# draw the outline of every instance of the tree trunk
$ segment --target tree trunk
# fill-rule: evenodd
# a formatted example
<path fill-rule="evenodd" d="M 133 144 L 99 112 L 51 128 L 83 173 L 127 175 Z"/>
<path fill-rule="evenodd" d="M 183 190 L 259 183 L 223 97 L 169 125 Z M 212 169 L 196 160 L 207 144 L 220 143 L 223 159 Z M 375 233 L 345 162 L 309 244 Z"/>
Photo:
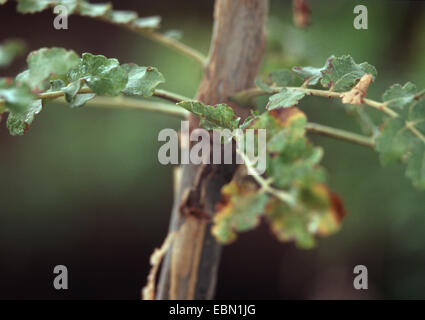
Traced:
<path fill-rule="evenodd" d="M 183 165 L 174 202 L 169 232 L 175 232 L 174 241 L 164 260 L 159 281 L 157 299 L 213 299 L 221 250 L 211 233 L 211 226 L 216 204 L 220 198 L 221 187 L 230 181 L 236 169 L 236 165 L 223 165 L 206 164 L 202 165 Z M 247 115 L 247 110 L 229 102 L 228 97 L 236 92 L 252 87 L 262 59 L 265 40 L 265 24 L 269 0 L 216 0 L 215 6 L 213 35 L 208 62 L 205 68 L 205 72 L 196 98 L 205 104 L 214 105 L 218 103 L 228 103 L 238 115 L 243 117 Z M 198 127 L 199 121 L 192 115 L 189 120 L 191 130 Z"/>

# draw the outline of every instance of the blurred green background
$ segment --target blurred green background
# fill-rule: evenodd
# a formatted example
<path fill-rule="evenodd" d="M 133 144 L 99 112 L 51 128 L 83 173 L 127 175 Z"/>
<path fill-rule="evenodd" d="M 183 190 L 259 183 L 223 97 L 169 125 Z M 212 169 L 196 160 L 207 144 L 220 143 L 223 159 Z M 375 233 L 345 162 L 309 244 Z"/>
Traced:
<path fill-rule="evenodd" d="M 59 299 L 67 298 L 138 299 L 149 269 L 149 255 L 165 238 L 172 201 L 172 167 L 159 165 L 157 133 L 165 127 L 179 128 L 179 120 L 144 112 L 83 108 L 73 111 L 62 105 L 49 104 L 40 115 L 24 137 L 10 137 L 3 121 L 0 125 L 0 299 L 18 298 Z M 312 135 L 311 140 L 325 148 L 324 165 L 327 169 L 331 188 L 343 197 L 348 213 L 339 234 L 318 241 L 317 249 L 306 251 L 276 241 L 265 226 L 241 235 L 238 241 L 224 248 L 217 287 L 217 299 L 277 299 L 388 298 L 392 299 L 425 298 L 425 194 L 414 189 L 405 177 L 403 166 L 381 167 L 376 153 L 366 148 Z M 359 1 L 311 1 L 312 25 L 303 31 L 292 25 L 291 1 L 271 0 L 266 59 L 262 72 L 299 65 L 322 66 L 329 55 L 351 54 L 357 62 L 367 61 L 378 68 L 378 78 L 369 90 L 368 96 L 379 100 L 385 89 L 394 83 L 415 82 L 419 88 L 425 88 L 425 1 L 364 1 L 369 12 L 368 30 L 355 30 L 353 8 Z M 43 47 L 57 46 L 73 49 L 78 53 L 89 52 L 118 58 L 122 63 L 127 62 L 156 66 L 162 71 L 167 81 L 163 88 L 189 96 L 194 95 L 202 75 L 200 67 L 189 59 L 175 52 L 113 26 L 87 18 L 70 16 L 68 30 L 54 30 L 51 12 L 23 16 L 15 12 L 15 2 L 0 7 L 0 41 L 12 37 L 26 39 L 31 51 Z M 142 1 L 113 1 L 115 8 L 137 10 L 141 16 L 159 15 L 163 17 L 163 30 L 178 29 L 184 33 L 182 41 L 207 54 L 211 35 L 213 1 L 174 1 L 170 0 Z M 339 103 L 318 98 L 306 98 L 300 106 L 312 121 L 361 132 L 357 120 L 347 114 Z M 369 291 L 353 290 L 353 267 L 359 264 L 367 265 L 369 272 Z M 69 291 L 56 291 L 53 287 L 53 266 L 65 264 L 69 271 Z M 0 76 L 13 76 L 25 67 L 23 57 L 7 69 L 0 70 Z M 378 121 L 380 115 L 372 112 L 371 116 Z"/>

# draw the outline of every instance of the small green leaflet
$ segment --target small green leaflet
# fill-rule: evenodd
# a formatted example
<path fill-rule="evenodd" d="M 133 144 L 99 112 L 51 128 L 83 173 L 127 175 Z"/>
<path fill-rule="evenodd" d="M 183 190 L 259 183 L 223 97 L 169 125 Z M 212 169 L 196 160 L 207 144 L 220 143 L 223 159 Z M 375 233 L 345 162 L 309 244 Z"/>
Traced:
<path fill-rule="evenodd" d="M 388 103 L 389 108 L 394 108 L 402 110 L 404 108 L 414 101 L 417 90 L 416 86 L 412 82 L 408 82 L 403 86 L 396 84 L 390 87 L 383 95 L 383 101 Z"/>
<path fill-rule="evenodd" d="M 130 95 L 138 95 L 146 97 L 152 96 L 157 86 L 165 82 L 163 75 L 159 72 L 157 68 L 151 67 L 141 67 L 134 64 L 125 64 L 121 66 L 128 74 L 128 81 L 126 86 L 123 92 Z"/>
<path fill-rule="evenodd" d="M 21 56 L 25 51 L 27 47 L 25 43 L 23 41 L 16 39 L 10 39 L 0 43 L 0 68 L 2 67 L 6 67 L 12 63 L 15 58 Z"/>
<path fill-rule="evenodd" d="M 231 107 L 224 104 L 220 104 L 213 106 L 205 105 L 199 102 L 195 101 L 182 101 L 176 105 L 178 105 L 191 112 L 196 116 L 201 119 L 201 126 L 208 130 L 217 129 L 222 129 L 226 128 L 232 130 L 238 128 L 239 123 L 240 119 L 235 117 L 234 112 Z"/>
<path fill-rule="evenodd" d="M 88 1 L 82 0 L 18 0 L 18 5 L 17 10 L 22 13 L 34 13 L 42 11 L 48 8 L 60 5 L 64 6 L 67 10 L 66 14 L 76 13 L 85 16 L 96 18 L 100 18 L 116 24 L 125 24 L 132 28 L 143 31 L 151 31 L 159 28 L 161 23 L 161 19 L 159 16 L 143 17 L 138 17 L 137 12 L 125 10 L 113 10 L 112 3 L 95 3 L 93 4 Z M 168 33 L 167 38 L 172 36 Z M 175 36 L 175 32 L 171 35 Z"/>
<path fill-rule="evenodd" d="M 133 21 L 133 20 L 137 19 L 138 16 L 136 12 L 132 11 L 125 11 L 113 10 L 108 13 L 108 17 L 112 22 L 117 23 L 127 24 Z"/>
<path fill-rule="evenodd" d="M 364 74 L 372 74 L 374 80 L 377 75 L 376 68 L 366 62 L 360 64 L 356 64 L 352 57 L 348 55 L 337 57 L 332 56 L 328 58 L 325 66 L 321 68 L 305 67 L 294 67 L 292 70 L 305 81 L 306 84 L 311 85 L 316 85 L 320 82 L 324 88 L 333 88 L 334 91 L 339 92 L 349 91 Z"/>
<path fill-rule="evenodd" d="M 376 68 L 366 62 L 360 64 L 356 64 L 352 57 L 348 55 L 339 57 L 329 59 L 329 63 L 326 69 L 322 71 L 322 76 L 321 83 L 324 87 L 328 88 L 332 87 L 334 91 L 339 92 L 347 91 L 351 89 L 362 76 L 366 74 L 372 74 L 374 80 L 376 78 L 377 74 Z"/>
<path fill-rule="evenodd" d="M 0 79 L 0 98 L 5 100 L 5 105 L 7 109 L 11 112 L 21 113 L 26 111 L 29 105 L 35 98 L 35 96 L 25 84 L 19 84 L 10 79 Z"/>
<path fill-rule="evenodd" d="M 84 53 L 80 64 L 75 68 L 70 70 L 68 74 L 69 81 L 72 82 L 80 80 L 84 80 L 90 89 L 92 89 L 95 94 L 104 95 L 116 96 L 126 87 L 128 79 L 127 73 L 119 64 L 118 60 L 113 58 L 109 59 L 102 55 L 93 55 L 89 53 Z"/>
<path fill-rule="evenodd" d="M 274 71 L 269 74 L 269 78 L 274 86 L 281 87 L 287 86 L 291 83 L 293 82 L 293 75 L 290 71 L 286 69 L 281 69 L 283 70 L 278 70 Z"/>
<path fill-rule="evenodd" d="M 29 72 L 25 81 L 33 90 L 37 92 L 46 90 L 49 86 L 49 79 L 52 77 L 60 78 L 65 77 L 70 69 L 76 67 L 80 62 L 79 56 L 72 50 L 68 51 L 62 48 L 42 48 L 29 54 L 27 60 Z"/>
<path fill-rule="evenodd" d="M 16 0 L 18 1 L 17 10 L 22 13 L 34 13 L 42 11 L 48 7 L 56 2 L 55 0 Z"/>
<path fill-rule="evenodd" d="M 299 90 L 283 88 L 280 92 L 274 95 L 269 98 L 269 102 L 266 108 L 269 110 L 272 110 L 278 108 L 284 108 L 293 106 L 298 104 L 299 100 L 300 100 L 305 96 L 305 92 L 299 91 Z"/>
<path fill-rule="evenodd" d="M 309 85 L 317 85 L 322 78 L 322 72 L 326 70 L 329 67 L 330 61 L 334 59 L 334 56 L 330 56 L 332 57 L 328 58 L 326 63 L 323 68 L 305 67 L 293 67 L 292 69 L 299 77 L 303 79 L 304 82 Z"/>
<path fill-rule="evenodd" d="M 387 165 L 399 161 L 407 161 L 407 167 L 406 174 L 413 182 L 414 186 L 425 190 L 425 99 L 416 100 L 417 94 L 416 88 L 412 83 L 408 83 L 403 86 L 395 85 L 389 88 L 383 95 L 384 99 L 388 102 L 388 106 L 398 111 L 399 116 L 394 118 L 390 118 L 386 120 L 376 141 L 376 149 L 380 154 L 380 158 L 383 165 Z M 413 124 L 414 130 L 410 129 Z"/>
<path fill-rule="evenodd" d="M 131 25 L 136 28 L 139 29 L 143 29 L 152 30 L 157 29 L 160 27 L 161 23 L 161 17 L 159 16 L 153 16 L 149 17 L 139 18 L 137 20 L 133 21 Z"/>
<path fill-rule="evenodd" d="M 10 111 L 7 121 L 7 126 L 11 135 L 13 136 L 18 135 L 23 135 L 33 121 L 36 115 L 41 112 L 42 108 L 42 100 L 35 100 L 30 103 L 25 111 L 20 112 L 16 112 Z"/>

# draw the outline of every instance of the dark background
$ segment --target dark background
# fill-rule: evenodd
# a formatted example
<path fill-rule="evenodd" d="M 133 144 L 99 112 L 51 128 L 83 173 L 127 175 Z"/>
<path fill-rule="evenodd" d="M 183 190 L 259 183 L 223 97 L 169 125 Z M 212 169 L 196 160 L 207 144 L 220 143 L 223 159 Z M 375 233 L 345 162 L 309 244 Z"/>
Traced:
<path fill-rule="evenodd" d="M 166 234 L 172 202 L 172 168 L 161 166 L 157 160 L 158 132 L 165 127 L 179 128 L 179 121 L 165 116 L 137 111 L 108 110 L 84 108 L 71 110 L 61 105 L 49 104 L 24 137 L 10 137 L 3 121 L 0 125 L 0 299 L 138 299 L 149 270 L 149 257 L 154 248 L 161 244 Z M 313 141 L 325 148 L 324 166 L 328 169 L 330 186 L 343 197 L 348 213 L 340 233 L 318 241 L 317 248 L 307 251 L 298 249 L 291 243 L 283 244 L 274 239 L 266 226 L 241 235 L 236 243 L 225 247 L 219 272 L 216 297 L 222 299 L 272 299 L 425 298 L 425 194 L 415 190 L 404 176 L 403 166 L 381 167 L 376 153 L 366 148 L 322 137 L 312 137 Z M 425 87 L 425 3 L 404 1 L 312 1 L 313 21 L 309 29 L 301 30 L 293 27 L 290 1 L 271 0 L 269 42 L 262 72 L 298 65 L 322 66 L 329 55 L 351 54 L 357 62 L 367 61 L 377 67 L 379 74 L 368 95 L 378 100 L 387 87 L 396 82 L 414 81 L 420 89 Z M 30 50 L 54 46 L 118 58 L 122 63 L 127 62 L 157 66 L 168 80 L 163 88 L 189 96 L 194 96 L 201 76 L 200 66 L 176 52 L 114 26 L 88 18 L 70 16 L 68 30 L 55 30 L 51 11 L 30 15 L 15 13 L 15 3 L 11 1 L 0 9 L 0 41 L 10 37 L 26 39 Z M 113 1 L 115 8 L 137 10 L 141 16 L 159 15 L 163 17 L 163 30 L 178 29 L 185 33 L 182 41 L 207 54 L 212 24 L 213 0 L 157 1 Z M 359 127 L 355 119 L 348 116 L 338 103 L 316 98 L 306 98 L 301 107 L 312 121 L 358 131 Z M 360 292 L 353 289 L 353 267 L 358 264 L 367 265 L 369 272 L 369 290 Z M 69 272 L 69 291 L 56 291 L 53 287 L 53 267 L 59 264 L 67 265 Z M 353 29 L 353 7 L 359 3 L 366 4 L 369 11 L 369 30 Z M 7 69 L 0 70 L 0 76 L 14 75 L 26 67 L 23 57 Z"/>

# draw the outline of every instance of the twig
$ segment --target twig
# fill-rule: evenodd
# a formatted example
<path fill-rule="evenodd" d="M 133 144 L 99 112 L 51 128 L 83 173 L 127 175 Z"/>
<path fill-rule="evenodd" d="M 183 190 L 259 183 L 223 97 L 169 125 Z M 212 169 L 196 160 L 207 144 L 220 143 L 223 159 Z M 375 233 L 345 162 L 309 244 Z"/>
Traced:
<path fill-rule="evenodd" d="M 133 109 L 146 111 L 164 114 L 178 117 L 183 119 L 187 118 L 187 117 L 190 112 L 173 104 L 169 104 L 165 103 L 146 100 L 137 99 L 133 98 L 120 96 L 111 98 L 107 97 L 100 96 L 86 102 L 85 106 L 90 107 L 110 108 L 123 109 Z M 68 103 L 63 99 L 58 99 L 57 102 L 65 104 Z"/>
<path fill-rule="evenodd" d="M 330 98 L 340 98 L 343 93 L 339 92 L 335 92 L 330 90 L 324 90 L 314 89 L 299 87 L 274 87 L 272 93 L 277 93 L 284 88 L 304 92 L 309 95 Z M 382 112 L 383 112 L 393 118 L 399 117 L 399 114 L 388 107 L 388 102 L 380 102 L 370 99 L 364 98 L 363 103 Z M 240 92 L 235 95 L 239 98 L 245 95 L 251 98 L 257 96 L 271 94 L 258 88 L 253 88 L 246 90 Z M 405 124 L 407 129 L 409 130 L 416 136 L 425 144 L 425 135 L 418 130 L 413 122 L 406 121 Z M 425 92 L 421 92 L 414 97 L 418 100 Z"/>
<path fill-rule="evenodd" d="M 375 143 L 374 139 L 361 135 L 336 128 L 330 127 L 315 123 L 307 123 L 306 128 L 309 132 L 330 137 L 347 141 L 357 144 L 373 148 L 375 147 Z"/>
<path fill-rule="evenodd" d="M 269 179 L 265 179 L 258 173 L 253 164 L 243 150 L 237 148 L 236 152 L 240 155 L 243 160 L 248 172 L 256 181 L 260 186 L 262 192 L 265 192 L 277 198 L 291 206 L 295 206 L 296 200 L 290 193 L 277 189 L 271 186 L 272 181 Z"/>

